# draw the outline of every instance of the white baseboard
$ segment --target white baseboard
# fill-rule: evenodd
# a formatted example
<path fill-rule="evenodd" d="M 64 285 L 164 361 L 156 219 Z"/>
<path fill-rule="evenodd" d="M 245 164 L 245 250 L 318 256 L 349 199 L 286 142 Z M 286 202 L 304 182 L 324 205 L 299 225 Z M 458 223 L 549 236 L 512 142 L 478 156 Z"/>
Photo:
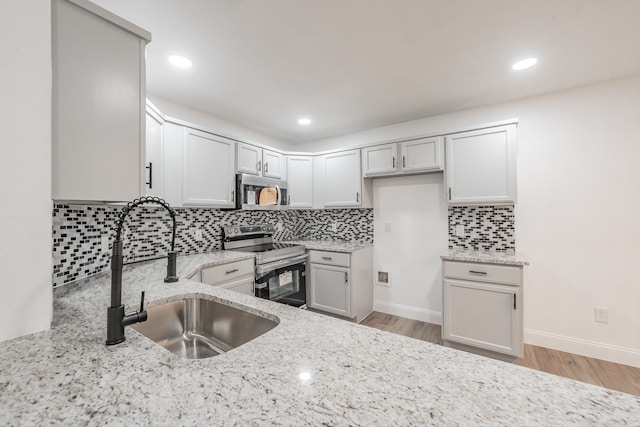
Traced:
<path fill-rule="evenodd" d="M 628 348 L 571 337 L 527 329 L 524 329 L 524 339 L 525 343 L 533 345 L 562 351 L 589 357 L 632 366 L 636 367 L 640 367 L 640 350 Z"/>
<path fill-rule="evenodd" d="M 373 307 L 374 311 L 385 313 L 425 322 L 440 325 L 442 324 L 442 314 L 440 312 L 414 307 L 383 301 L 374 301 Z"/>

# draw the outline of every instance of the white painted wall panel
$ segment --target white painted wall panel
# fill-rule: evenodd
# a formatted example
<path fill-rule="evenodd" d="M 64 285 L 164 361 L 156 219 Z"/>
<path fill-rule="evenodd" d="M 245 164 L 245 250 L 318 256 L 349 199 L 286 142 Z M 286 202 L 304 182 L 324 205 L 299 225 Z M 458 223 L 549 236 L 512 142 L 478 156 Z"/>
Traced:
<path fill-rule="evenodd" d="M 0 116 L 4 119 L 0 130 L 0 142 L 2 149 L 0 160 L 0 197 L 2 204 L 0 211 L 0 291 L 4 303 L 0 315 L 0 341 L 43 330 L 48 329 L 52 318 L 52 266 L 51 137 L 51 5 L 49 1 L 19 2 L 3 2 L 0 18 L 0 67 L 3 77 L 0 81 Z"/>
<path fill-rule="evenodd" d="M 447 208 L 444 196 L 443 173 L 400 177 L 378 178 L 373 180 L 374 238 L 374 282 L 377 277 L 377 270 L 390 272 L 391 286 L 374 285 L 374 310 L 398 315 L 437 324 L 441 324 L 442 298 L 442 270 L 440 255 L 447 250 Z"/>

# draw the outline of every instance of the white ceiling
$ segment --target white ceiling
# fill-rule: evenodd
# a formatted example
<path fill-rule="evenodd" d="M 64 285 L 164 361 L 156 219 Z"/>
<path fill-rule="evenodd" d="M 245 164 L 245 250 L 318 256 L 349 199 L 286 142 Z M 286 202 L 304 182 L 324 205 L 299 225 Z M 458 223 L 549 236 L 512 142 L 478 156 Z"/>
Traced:
<path fill-rule="evenodd" d="M 640 0 L 181 0 L 91 0 L 97 4 L 150 31 L 154 38 L 147 48 L 147 92 L 211 114 L 286 141 L 298 143 L 439 114 L 539 94 L 640 73 Z M 167 63 L 169 54 L 181 54 L 193 59 L 193 69 L 180 70 Z M 512 62 L 530 56 L 538 56 L 538 66 L 518 73 L 511 70 Z M 300 116 L 309 116 L 314 122 L 305 128 L 296 123 Z"/>

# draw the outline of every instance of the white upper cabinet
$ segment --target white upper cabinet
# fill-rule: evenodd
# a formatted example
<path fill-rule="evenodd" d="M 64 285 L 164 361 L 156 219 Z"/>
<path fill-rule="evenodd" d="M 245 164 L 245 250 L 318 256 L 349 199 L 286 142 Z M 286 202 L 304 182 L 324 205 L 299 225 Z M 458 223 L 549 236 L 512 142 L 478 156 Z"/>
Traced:
<path fill-rule="evenodd" d="M 129 201 L 145 193 L 145 47 L 152 35 L 88 1 L 52 1 L 52 61 L 53 65 L 52 86 L 53 95 L 52 116 L 52 199 L 57 200 L 94 201 Z"/>
<path fill-rule="evenodd" d="M 395 143 L 366 147 L 362 149 L 362 156 L 364 176 L 369 177 L 384 175 L 394 175 L 408 173 L 414 173 L 438 171 L 442 171 L 444 162 L 442 137 L 430 137 L 417 139 Z"/>
<path fill-rule="evenodd" d="M 288 194 L 289 199 L 288 203 L 291 208 L 313 208 L 313 156 L 295 156 L 291 155 L 287 156 Z"/>
<path fill-rule="evenodd" d="M 235 175 L 233 171 L 235 142 L 215 135 L 185 127 L 184 134 L 183 190 L 183 206 L 235 207 Z"/>
<path fill-rule="evenodd" d="M 163 130 L 164 120 L 160 114 L 151 106 L 147 104 L 146 115 L 146 195 L 151 196 L 164 197 L 163 186 Z"/>
<path fill-rule="evenodd" d="M 236 155 L 237 165 L 236 169 L 237 173 L 244 173 L 254 175 L 261 175 L 262 165 L 262 149 L 248 144 L 238 143 L 237 146 L 237 157 Z"/>
<path fill-rule="evenodd" d="M 243 173 L 280 179 L 286 179 L 285 168 L 285 156 L 277 152 L 260 148 L 246 143 L 237 143 L 237 162 L 236 169 L 237 173 Z"/>
<path fill-rule="evenodd" d="M 396 173 L 398 171 L 397 164 L 397 143 L 392 143 L 390 144 L 380 145 L 368 147 L 362 149 L 362 156 L 364 172 L 364 176 L 372 176 L 382 174 Z"/>
<path fill-rule="evenodd" d="M 362 178 L 360 166 L 360 150 L 350 150 L 324 155 L 325 177 L 325 194 L 324 207 L 358 207 L 362 206 Z"/>
<path fill-rule="evenodd" d="M 442 170 L 444 165 L 444 160 L 443 137 L 430 137 L 400 142 L 401 157 L 400 166 L 402 172 L 410 172 L 433 171 Z"/>
<path fill-rule="evenodd" d="M 286 179 L 285 168 L 285 156 L 277 152 L 271 151 L 265 149 L 263 152 L 263 170 L 262 175 L 266 177 L 281 179 Z"/>
<path fill-rule="evenodd" d="M 516 202 L 516 124 L 511 124 L 449 135 L 445 137 L 446 149 L 446 175 L 448 190 L 448 199 L 450 204 L 514 203 Z"/>

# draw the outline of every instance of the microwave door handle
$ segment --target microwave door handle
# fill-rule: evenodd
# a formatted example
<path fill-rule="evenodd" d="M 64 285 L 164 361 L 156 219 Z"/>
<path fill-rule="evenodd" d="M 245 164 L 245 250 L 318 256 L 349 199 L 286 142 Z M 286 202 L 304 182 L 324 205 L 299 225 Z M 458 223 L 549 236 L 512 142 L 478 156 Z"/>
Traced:
<path fill-rule="evenodd" d="M 281 260 L 266 264 L 256 266 L 256 273 L 261 274 L 273 271 L 279 268 L 287 267 L 293 265 L 298 264 L 305 260 L 308 256 L 308 253 L 303 255 L 292 258 L 289 258 Z"/>

